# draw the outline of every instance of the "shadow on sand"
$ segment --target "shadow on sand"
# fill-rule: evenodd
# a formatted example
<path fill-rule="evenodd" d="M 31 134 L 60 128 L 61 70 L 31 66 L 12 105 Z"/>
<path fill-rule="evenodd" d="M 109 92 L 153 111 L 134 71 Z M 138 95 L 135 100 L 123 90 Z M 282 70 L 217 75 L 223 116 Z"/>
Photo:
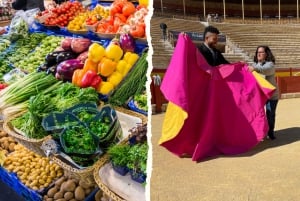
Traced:
<path fill-rule="evenodd" d="M 256 154 L 262 152 L 267 149 L 286 145 L 299 141 L 300 141 L 300 127 L 291 127 L 293 128 L 289 128 L 281 130 L 277 130 L 275 133 L 276 138 L 275 140 L 265 139 L 265 140 L 261 142 L 252 149 L 242 154 L 232 155 L 226 155 L 228 156 L 222 155 L 207 158 L 203 160 L 197 161 L 198 163 L 215 159 L 222 157 L 223 158 L 245 157 L 248 157 Z"/>
<path fill-rule="evenodd" d="M 274 140 L 266 139 L 260 143 L 251 150 L 243 154 L 236 155 L 236 157 L 249 156 L 254 155 L 263 151 L 266 149 L 287 145 L 295 142 L 300 141 L 300 127 L 292 127 L 294 128 L 289 128 L 281 130 L 276 131 L 275 133 L 276 139 Z"/>

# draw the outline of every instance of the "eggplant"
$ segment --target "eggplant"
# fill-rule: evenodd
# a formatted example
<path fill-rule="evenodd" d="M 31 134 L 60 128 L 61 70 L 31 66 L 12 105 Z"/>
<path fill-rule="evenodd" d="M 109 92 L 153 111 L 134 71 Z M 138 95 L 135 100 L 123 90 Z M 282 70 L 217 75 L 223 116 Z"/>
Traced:
<path fill-rule="evenodd" d="M 65 52 L 64 50 L 62 51 L 55 51 L 48 54 L 47 54 L 45 58 L 47 67 L 50 67 L 57 64 L 56 58 L 60 53 Z"/>
<path fill-rule="evenodd" d="M 43 72 L 48 71 L 46 70 L 50 67 L 47 66 L 47 63 L 41 65 L 37 68 L 37 72 Z"/>
<path fill-rule="evenodd" d="M 80 61 L 82 60 L 75 59 L 72 59 L 61 62 L 58 66 L 57 65 L 55 77 L 60 80 L 67 81 L 72 81 L 72 77 L 75 70 L 78 69 L 82 69 L 84 65 L 85 64 Z"/>
<path fill-rule="evenodd" d="M 79 55 L 71 51 L 64 51 L 60 53 L 56 56 L 56 61 L 58 64 L 62 62 L 67 60 L 74 59 Z"/>
<path fill-rule="evenodd" d="M 120 35 L 120 37 L 119 41 L 120 45 L 124 52 L 134 52 L 135 48 L 136 45 L 135 40 L 129 33 L 124 33 Z"/>
<path fill-rule="evenodd" d="M 54 66 L 49 67 L 46 71 L 46 74 L 51 74 L 55 76 L 57 67 L 56 65 Z"/>

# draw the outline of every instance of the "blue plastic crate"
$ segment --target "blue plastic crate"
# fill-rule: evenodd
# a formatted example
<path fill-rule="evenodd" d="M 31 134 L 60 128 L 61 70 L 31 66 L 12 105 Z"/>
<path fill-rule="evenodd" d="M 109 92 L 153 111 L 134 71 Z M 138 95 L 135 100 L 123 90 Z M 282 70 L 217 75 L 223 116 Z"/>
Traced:
<path fill-rule="evenodd" d="M 0 179 L 1 181 L 9 186 L 14 189 L 15 184 L 16 186 L 15 182 L 17 179 L 15 175 L 6 171 L 3 167 L 0 166 Z"/>
<path fill-rule="evenodd" d="M 27 201 L 42 201 L 42 196 L 35 191 L 30 189 L 18 180 L 18 182 L 16 182 L 16 184 L 14 190 Z"/>
<path fill-rule="evenodd" d="M 128 104 L 129 109 L 136 112 L 140 113 L 146 116 L 148 115 L 148 112 L 138 108 L 135 104 L 134 100 L 133 99 L 129 101 Z"/>
<path fill-rule="evenodd" d="M 19 195 L 25 199 L 23 200 L 30 201 L 42 201 L 42 196 L 37 192 L 31 189 L 30 189 L 22 183 L 21 182 L 17 177 L 15 173 L 11 173 L 7 172 L 4 168 L 0 167 L 0 178 L 3 182 L 9 186 Z"/>
<path fill-rule="evenodd" d="M 97 188 L 95 189 L 86 197 L 84 201 L 95 201 L 95 196 L 97 192 L 99 189 L 100 188 Z"/>

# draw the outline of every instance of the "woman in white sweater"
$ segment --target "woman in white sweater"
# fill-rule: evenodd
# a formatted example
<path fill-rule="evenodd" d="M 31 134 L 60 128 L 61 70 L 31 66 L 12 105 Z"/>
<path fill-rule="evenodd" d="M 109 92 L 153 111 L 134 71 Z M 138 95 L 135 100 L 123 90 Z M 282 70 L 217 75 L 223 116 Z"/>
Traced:
<path fill-rule="evenodd" d="M 272 85 L 276 87 L 276 89 L 274 93 L 271 98 L 267 101 L 266 106 L 266 113 L 268 121 L 269 126 L 268 137 L 273 140 L 277 138 L 274 135 L 275 119 L 276 113 L 276 109 L 279 97 L 278 88 L 275 77 L 275 58 L 270 49 L 268 46 L 258 46 L 254 57 L 254 63 L 250 66 L 248 67 L 250 71 L 255 71 L 265 76 L 265 79 L 271 83 Z"/>

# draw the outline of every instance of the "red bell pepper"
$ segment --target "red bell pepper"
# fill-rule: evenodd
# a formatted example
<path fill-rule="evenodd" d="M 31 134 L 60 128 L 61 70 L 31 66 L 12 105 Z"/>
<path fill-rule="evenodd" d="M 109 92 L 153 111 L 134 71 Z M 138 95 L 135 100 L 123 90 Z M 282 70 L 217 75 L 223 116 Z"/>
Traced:
<path fill-rule="evenodd" d="M 1 90 L 7 87 L 8 85 L 9 84 L 1 83 L 0 84 L 0 90 Z"/>
<path fill-rule="evenodd" d="M 95 72 L 92 70 L 88 70 L 83 76 L 81 82 L 81 87 L 85 88 L 88 87 L 92 87 L 96 89 L 97 89 L 102 80 L 100 76 Z"/>

